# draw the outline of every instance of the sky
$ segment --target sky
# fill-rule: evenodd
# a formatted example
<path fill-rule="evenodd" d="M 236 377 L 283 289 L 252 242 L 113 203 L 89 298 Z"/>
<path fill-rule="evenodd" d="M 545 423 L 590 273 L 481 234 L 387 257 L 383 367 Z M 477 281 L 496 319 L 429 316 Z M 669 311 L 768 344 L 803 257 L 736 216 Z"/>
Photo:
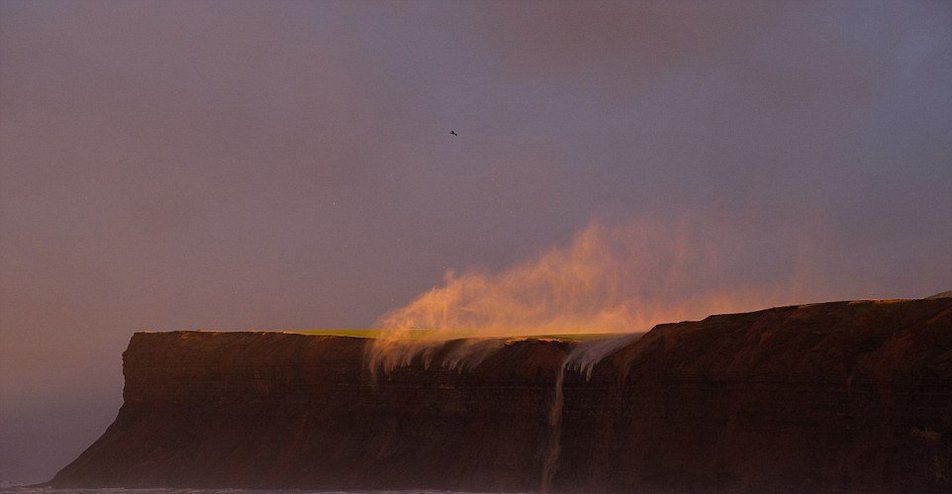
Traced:
<path fill-rule="evenodd" d="M 46 481 L 102 433 L 121 405 L 121 354 L 133 332 L 148 329 L 289 329 L 364 327 L 462 279 L 499 280 L 562 255 L 595 230 L 626 245 L 612 261 L 625 264 L 625 253 L 645 254 L 626 273 L 645 277 L 625 290 L 654 294 L 653 305 L 678 304 L 681 293 L 731 294 L 731 301 L 711 309 L 863 298 L 919 298 L 952 288 L 952 3 L 939 1 L 777 2 L 461 2 L 0 1 L 0 481 Z M 691 264 L 668 265 L 704 251 L 700 277 Z M 684 289 L 658 292 L 672 278 Z"/>

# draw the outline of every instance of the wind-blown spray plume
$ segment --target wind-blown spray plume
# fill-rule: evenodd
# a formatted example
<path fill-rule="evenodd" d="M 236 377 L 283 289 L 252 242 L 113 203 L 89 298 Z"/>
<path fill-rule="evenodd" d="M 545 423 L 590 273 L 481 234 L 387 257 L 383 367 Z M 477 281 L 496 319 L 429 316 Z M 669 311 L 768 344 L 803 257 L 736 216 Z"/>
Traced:
<path fill-rule="evenodd" d="M 780 275 L 784 280 L 766 280 L 771 289 L 764 290 L 765 281 L 749 274 L 757 268 L 745 264 L 754 247 L 763 248 L 763 243 L 727 225 L 681 221 L 666 223 L 644 220 L 613 228 L 596 221 L 576 234 L 567 246 L 553 248 L 528 261 L 498 273 L 471 271 L 461 273 L 447 272 L 443 285 L 424 293 L 404 307 L 386 313 L 376 324 L 385 330 L 369 350 L 370 367 L 374 373 L 406 365 L 416 356 L 431 354 L 441 342 L 452 339 L 576 333 L 608 333 L 644 331 L 658 323 L 702 317 L 712 313 L 748 309 L 776 302 L 778 295 L 790 296 L 789 290 L 777 290 L 775 286 L 790 285 L 792 267 Z M 485 358 L 489 346 L 483 342 L 474 358 Z M 455 366 L 467 360 L 455 358 Z"/>

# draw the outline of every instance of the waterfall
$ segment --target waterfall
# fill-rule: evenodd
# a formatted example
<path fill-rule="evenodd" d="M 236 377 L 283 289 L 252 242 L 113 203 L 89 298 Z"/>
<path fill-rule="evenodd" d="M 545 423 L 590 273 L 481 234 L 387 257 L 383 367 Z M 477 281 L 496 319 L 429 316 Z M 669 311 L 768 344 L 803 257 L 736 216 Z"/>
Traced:
<path fill-rule="evenodd" d="M 641 337 L 645 333 L 630 333 L 603 339 L 580 343 L 567 355 L 559 369 L 555 383 L 554 397 L 548 416 L 548 422 L 550 430 L 544 459 L 540 491 L 545 493 L 551 490 L 555 474 L 558 467 L 561 450 L 561 431 L 564 401 L 564 386 L 565 374 L 568 369 L 580 372 L 587 380 L 591 379 L 595 365 L 607 355 L 619 349 Z"/>
<path fill-rule="evenodd" d="M 568 359 L 566 359 L 560 367 L 556 378 L 554 396 L 548 417 L 548 422 L 550 429 L 550 433 L 546 453 L 544 459 L 540 491 L 546 493 L 551 490 L 553 479 L 558 466 L 560 451 L 561 453 L 561 427 L 564 398 L 564 393 L 563 388 Z"/>

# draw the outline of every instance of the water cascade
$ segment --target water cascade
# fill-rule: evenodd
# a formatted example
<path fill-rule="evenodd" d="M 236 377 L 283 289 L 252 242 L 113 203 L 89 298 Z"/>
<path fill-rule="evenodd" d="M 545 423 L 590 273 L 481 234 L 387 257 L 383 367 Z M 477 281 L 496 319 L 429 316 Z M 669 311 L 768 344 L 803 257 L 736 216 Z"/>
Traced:
<path fill-rule="evenodd" d="M 545 455 L 544 459 L 542 477 L 540 491 L 544 493 L 550 492 L 552 485 L 555 473 L 557 469 L 561 450 L 561 431 L 562 413 L 564 402 L 564 391 L 563 389 L 566 369 L 569 362 L 567 357 L 560 367 L 556 378 L 553 402 L 549 411 L 548 420 L 550 428 L 550 433 Z"/>

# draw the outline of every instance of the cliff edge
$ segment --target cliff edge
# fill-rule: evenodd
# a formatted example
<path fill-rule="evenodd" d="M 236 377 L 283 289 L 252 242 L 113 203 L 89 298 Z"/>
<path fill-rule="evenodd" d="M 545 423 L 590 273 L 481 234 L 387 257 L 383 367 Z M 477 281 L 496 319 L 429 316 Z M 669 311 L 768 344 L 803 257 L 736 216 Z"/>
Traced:
<path fill-rule="evenodd" d="M 947 492 L 952 488 L 952 298 L 922 300 L 840 302 L 776 308 L 750 313 L 712 316 L 701 321 L 659 325 L 640 338 L 621 339 L 589 361 L 577 359 L 600 343 L 540 339 L 496 340 L 489 355 L 469 367 L 443 367 L 441 355 L 455 355 L 467 341 L 451 341 L 384 376 L 371 377 L 365 362 L 367 339 L 260 332 L 231 333 L 181 332 L 135 334 L 123 356 L 124 402 L 114 423 L 90 447 L 49 482 L 53 487 L 203 487 L 608 492 Z"/>

